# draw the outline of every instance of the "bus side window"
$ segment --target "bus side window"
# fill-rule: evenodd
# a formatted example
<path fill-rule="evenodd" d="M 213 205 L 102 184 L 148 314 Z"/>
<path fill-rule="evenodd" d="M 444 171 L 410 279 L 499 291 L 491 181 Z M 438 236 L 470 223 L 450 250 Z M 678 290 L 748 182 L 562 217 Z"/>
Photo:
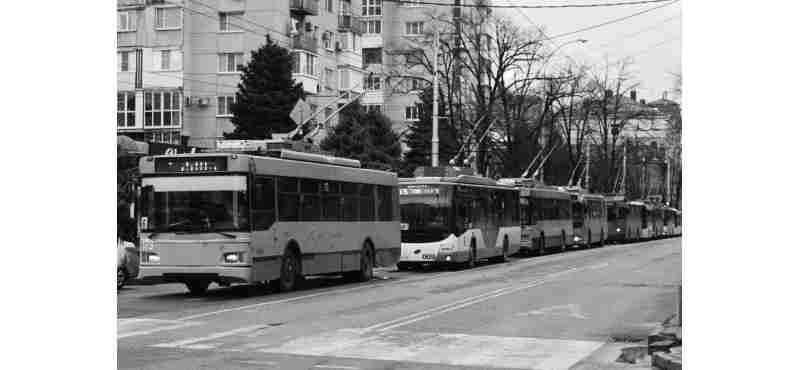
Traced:
<path fill-rule="evenodd" d="M 359 219 L 358 214 L 358 188 L 356 183 L 350 183 L 346 182 L 341 184 L 341 190 L 343 195 L 342 210 L 342 221 L 356 221 Z"/>
<path fill-rule="evenodd" d="M 375 186 L 371 184 L 360 184 L 359 195 L 359 221 L 375 221 L 375 192 L 374 190 Z"/>
<path fill-rule="evenodd" d="M 278 207 L 278 216 L 281 221 L 299 221 L 299 217 L 300 197 L 298 193 L 298 182 L 296 178 L 278 178 L 278 185 L 279 194 L 278 198 L 279 202 Z"/>
<path fill-rule="evenodd" d="M 378 221 L 392 221 L 393 211 L 393 206 L 392 187 L 388 186 L 378 185 Z"/>
<path fill-rule="evenodd" d="M 332 181 L 325 181 L 322 185 L 322 221 L 339 221 L 341 218 L 341 199 L 339 183 Z"/>
<path fill-rule="evenodd" d="M 319 221 L 321 216 L 321 205 L 319 192 L 320 184 L 318 180 L 310 179 L 301 179 L 300 183 L 301 193 L 300 216 L 300 220 L 305 221 Z"/>
<path fill-rule="evenodd" d="M 253 222 L 254 230 L 266 230 L 275 222 L 275 188 L 273 178 L 258 177 L 254 179 L 254 184 L 252 192 L 253 206 L 252 212 L 253 216 Z"/>

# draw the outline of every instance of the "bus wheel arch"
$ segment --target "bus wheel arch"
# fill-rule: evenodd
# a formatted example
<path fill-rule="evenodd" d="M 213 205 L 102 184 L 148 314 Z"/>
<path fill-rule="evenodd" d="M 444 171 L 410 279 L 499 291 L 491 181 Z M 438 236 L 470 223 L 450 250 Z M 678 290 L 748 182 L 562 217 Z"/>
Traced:
<path fill-rule="evenodd" d="M 290 291 L 296 289 L 298 284 L 302 278 L 302 256 L 299 244 L 294 240 L 290 240 L 284 249 L 283 255 L 281 259 L 281 266 L 280 277 L 274 282 L 275 288 L 280 291 Z"/>

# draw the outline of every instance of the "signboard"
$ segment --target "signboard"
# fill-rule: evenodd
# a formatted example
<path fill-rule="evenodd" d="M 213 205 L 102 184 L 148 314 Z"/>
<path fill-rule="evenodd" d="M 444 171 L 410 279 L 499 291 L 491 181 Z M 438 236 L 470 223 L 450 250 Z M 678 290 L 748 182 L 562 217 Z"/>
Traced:
<path fill-rule="evenodd" d="M 425 185 L 413 185 L 411 186 L 405 186 L 399 188 L 399 193 L 401 196 L 416 195 L 439 195 L 440 190 L 438 187 L 434 187 Z"/>
<path fill-rule="evenodd" d="M 171 155 L 191 153 L 195 153 L 197 148 L 193 147 L 160 143 L 148 143 L 149 146 L 148 151 L 149 155 Z"/>
<path fill-rule="evenodd" d="M 191 173 L 214 172 L 227 171 L 227 157 L 221 156 L 213 157 L 196 157 L 174 158 L 155 158 L 155 173 Z"/>

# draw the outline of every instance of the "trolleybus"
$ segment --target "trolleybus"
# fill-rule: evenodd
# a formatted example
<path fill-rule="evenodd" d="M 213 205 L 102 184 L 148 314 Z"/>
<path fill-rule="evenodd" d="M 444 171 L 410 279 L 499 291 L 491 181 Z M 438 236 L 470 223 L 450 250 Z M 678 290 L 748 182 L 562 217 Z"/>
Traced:
<path fill-rule="evenodd" d="M 606 230 L 608 230 L 607 239 L 610 242 L 625 242 L 631 239 L 631 235 L 636 235 L 631 230 L 633 227 L 632 222 L 629 222 L 630 208 L 623 196 L 606 196 L 607 222 L 607 226 Z"/>
<path fill-rule="evenodd" d="M 589 247 L 595 244 L 603 245 L 607 236 L 606 232 L 607 220 L 605 201 L 602 195 L 573 191 L 571 195 L 572 201 L 573 236 L 572 241 L 572 245 L 580 245 Z"/>
<path fill-rule="evenodd" d="M 552 187 L 540 186 L 527 186 L 523 185 L 519 187 L 520 195 L 521 219 L 521 241 L 520 250 L 529 253 L 537 252 L 544 255 L 548 249 L 554 249 L 565 250 L 573 233 L 571 198 L 569 193 Z"/>
<path fill-rule="evenodd" d="M 392 266 L 400 255 L 400 230 L 397 188 L 398 180 L 395 173 L 360 168 L 358 161 L 290 150 L 277 150 L 265 155 L 233 153 L 206 153 L 142 157 L 140 164 L 142 183 L 140 230 L 142 248 L 139 278 L 146 280 L 184 283 L 193 294 L 204 293 L 211 282 L 224 286 L 242 283 L 270 282 L 279 290 L 293 290 L 305 274 L 345 274 L 355 279 L 366 280 L 371 278 L 374 266 Z"/>
<path fill-rule="evenodd" d="M 450 177 L 420 177 L 400 179 L 399 196 L 401 214 L 402 246 L 398 269 L 403 270 L 416 266 L 438 264 L 466 264 L 471 267 L 480 259 L 503 261 L 510 255 L 518 252 L 520 244 L 519 195 L 514 187 L 500 184 L 491 179 L 463 174 Z"/>

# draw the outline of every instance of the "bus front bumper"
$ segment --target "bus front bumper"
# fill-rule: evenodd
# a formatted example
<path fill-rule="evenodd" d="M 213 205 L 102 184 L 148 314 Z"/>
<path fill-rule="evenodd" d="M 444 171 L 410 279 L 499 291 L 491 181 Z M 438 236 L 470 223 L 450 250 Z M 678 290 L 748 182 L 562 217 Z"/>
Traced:
<path fill-rule="evenodd" d="M 251 266 L 238 266 L 234 267 L 224 266 L 175 266 L 153 265 L 141 265 L 138 278 L 145 282 L 161 282 L 165 283 L 176 282 L 183 282 L 201 280 L 226 283 L 246 283 L 251 282 Z"/>

